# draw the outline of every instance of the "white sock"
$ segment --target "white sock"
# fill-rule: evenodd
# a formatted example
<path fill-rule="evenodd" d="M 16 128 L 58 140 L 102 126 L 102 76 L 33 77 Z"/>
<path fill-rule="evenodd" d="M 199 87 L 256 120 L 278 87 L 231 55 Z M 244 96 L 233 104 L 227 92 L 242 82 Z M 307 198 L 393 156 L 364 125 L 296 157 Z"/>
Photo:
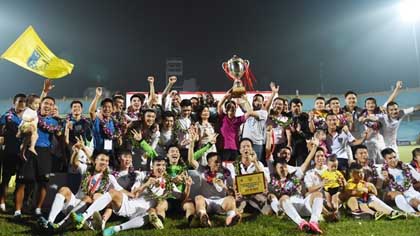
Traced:
<path fill-rule="evenodd" d="M 6 208 L 5 203 L 1 203 L 0 205 L 0 209 L 4 211 Z"/>
<path fill-rule="evenodd" d="M 105 193 L 91 204 L 89 208 L 82 214 L 83 218 L 86 219 L 90 218 L 93 214 L 94 212 L 103 210 L 112 200 L 112 198 L 110 194 L 109 193 Z"/>
<path fill-rule="evenodd" d="M 233 210 L 229 210 L 231 211 L 226 212 L 226 214 L 228 217 L 232 217 L 236 215 L 236 212 Z"/>
<path fill-rule="evenodd" d="M 16 216 L 17 215 L 21 215 L 21 210 L 16 210 L 14 214 Z"/>
<path fill-rule="evenodd" d="M 420 211 L 420 203 L 417 207 L 417 210 Z"/>
<path fill-rule="evenodd" d="M 380 205 L 384 208 L 388 210 L 390 212 L 392 212 L 394 209 L 389 206 L 381 200 L 375 196 L 373 196 L 372 194 L 371 199 L 374 200 Z"/>
<path fill-rule="evenodd" d="M 302 221 L 303 220 L 298 213 L 294 207 L 289 199 L 288 199 L 284 201 L 283 202 L 282 207 L 287 215 L 297 224 L 299 225 Z"/>
<path fill-rule="evenodd" d="M 86 205 L 87 204 L 83 201 L 82 201 L 77 205 L 67 214 L 65 218 L 61 220 L 58 224 L 60 226 L 64 224 L 67 220 L 70 217 L 71 213 L 75 212 L 82 208 L 82 207 Z"/>
<path fill-rule="evenodd" d="M 275 198 L 271 201 L 270 205 L 272 209 L 275 213 L 275 214 L 279 214 L 278 213 L 280 209 L 279 208 L 279 201 Z"/>
<path fill-rule="evenodd" d="M 118 232 L 122 230 L 126 230 L 135 228 L 139 228 L 143 226 L 145 223 L 145 222 L 144 218 L 146 214 L 142 214 L 124 223 L 119 225 L 114 228 L 115 231 Z"/>
<path fill-rule="evenodd" d="M 313 222 L 318 223 L 319 219 L 320 216 L 323 208 L 323 199 L 318 197 L 314 199 L 312 205 L 312 210 L 311 215 L 310 222 Z"/>
<path fill-rule="evenodd" d="M 35 210 L 35 214 L 40 215 L 42 214 L 41 208 L 36 208 Z"/>
<path fill-rule="evenodd" d="M 397 207 L 404 212 L 409 213 L 415 213 L 415 210 L 412 208 L 403 195 L 400 194 L 395 197 L 395 202 Z"/>
<path fill-rule="evenodd" d="M 48 219 L 49 222 L 54 223 L 55 220 L 58 214 L 63 210 L 65 198 L 62 194 L 58 193 L 57 193 L 51 207 L 51 210 L 49 214 Z"/>

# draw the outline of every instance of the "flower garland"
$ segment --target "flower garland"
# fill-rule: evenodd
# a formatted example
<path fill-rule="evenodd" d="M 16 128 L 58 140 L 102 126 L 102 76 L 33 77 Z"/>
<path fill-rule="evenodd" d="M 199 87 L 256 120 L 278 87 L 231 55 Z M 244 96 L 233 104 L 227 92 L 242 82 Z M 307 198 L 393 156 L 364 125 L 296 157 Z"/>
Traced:
<path fill-rule="evenodd" d="M 109 181 L 109 174 L 108 169 L 103 172 L 102 175 L 97 181 L 100 181 L 99 186 L 90 186 L 93 179 L 94 174 L 93 176 L 94 171 L 92 166 L 92 169 L 86 172 L 83 176 L 81 186 L 82 192 L 89 196 L 93 196 L 96 193 L 100 193 L 102 194 L 108 190 L 110 184 Z"/>
<path fill-rule="evenodd" d="M 398 184 L 395 180 L 394 175 L 393 177 L 390 173 L 389 175 L 389 168 L 388 164 L 384 164 L 382 171 L 384 171 L 388 172 L 389 176 L 389 186 L 390 188 L 400 192 L 404 192 L 410 188 L 412 186 L 413 178 L 410 171 L 410 168 L 406 165 L 401 162 L 398 163 L 398 164 L 401 169 L 403 173 L 404 179 L 403 185 Z"/>
<path fill-rule="evenodd" d="M 418 163 L 416 162 L 418 161 L 412 160 L 411 163 L 410 163 L 413 168 L 418 172 L 420 172 L 420 167 Z"/>
<path fill-rule="evenodd" d="M 292 123 L 293 121 L 290 117 L 284 116 L 283 116 L 280 118 L 275 117 L 274 115 L 270 115 L 269 117 L 275 124 L 284 128 L 285 128 L 289 127 Z"/>
<path fill-rule="evenodd" d="M 372 161 L 368 160 L 368 166 L 371 170 L 371 176 L 367 176 L 371 178 L 371 180 L 369 180 L 369 182 L 376 183 L 377 180 L 379 176 L 377 170 Z"/>
<path fill-rule="evenodd" d="M 376 120 L 372 120 L 372 119 L 368 117 L 368 114 L 366 110 L 364 110 L 361 114 L 361 116 L 363 116 L 367 117 L 363 124 L 369 128 L 371 128 L 376 131 L 381 130 L 379 129 L 383 126 L 382 125 L 379 120 L 378 120 L 376 116 L 375 117 Z"/>
<path fill-rule="evenodd" d="M 72 114 L 67 114 L 65 119 L 66 121 L 70 121 L 81 122 L 85 124 L 89 124 L 89 122 L 87 118 L 82 115 L 80 117 L 79 121 L 76 121 Z M 84 134 L 86 131 L 85 126 L 82 126 L 82 130 L 77 133 Z"/>
<path fill-rule="evenodd" d="M 148 192 L 151 194 L 150 199 L 154 199 L 160 201 L 165 200 L 169 198 L 171 198 L 175 199 L 175 195 L 174 197 L 172 193 L 173 189 L 173 183 L 171 178 L 168 174 L 164 173 L 162 177 L 163 177 L 163 181 L 156 182 L 154 185 L 148 186 Z M 162 195 L 160 195 L 160 196 L 153 192 L 152 189 L 154 187 L 165 189 Z M 146 183 L 150 177 L 154 177 L 151 173 L 145 180 Z"/>
<path fill-rule="evenodd" d="M 60 135 L 62 130 L 62 126 L 58 125 L 60 124 L 54 125 L 50 125 L 45 121 L 45 117 L 41 116 L 40 112 L 39 114 L 38 112 L 38 128 L 42 130 L 51 134 L 55 134 Z"/>
<path fill-rule="evenodd" d="M 11 122 L 13 118 L 13 116 L 17 116 L 16 111 L 14 108 L 10 108 L 7 113 L 6 120 L 7 118 L 7 122 Z"/>
<path fill-rule="evenodd" d="M 102 131 L 103 135 L 105 135 L 105 138 L 110 139 L 117 139 L 120 135 L 121 134 L 119 126 L 118 126 L 116 121 L 111 117 L 110 118 L 104 119 L 99 119 L 100 122 L 99 125 Z M 111 120 L 112 122 L 114 127 L 114 131 L 111 131 L 111 130 L 106 124 L 110 122 Z"/>
<path fill-rule="evenodd" d="M 206 167 L 205 171 L 204 172 L 204 178 L 208 184 L 213 185 L 214 183 L 213 184 L 214 179 L 219 179 L 224 181 L 225 180 L 231 175 L 229 170 L 226 168 L 222 167 L 221 170 L 213 172 L 211 171 L 209 167 Z"/>
<path fill-rule="evenodd" d="M 300 180 L 296 178 L 290 178 L 288 177 L 284 180 L 280 179 L 277 175 L 272 175 L 270 179 L 269 186 L 272 192 L 277 196 L 284 196 L 282 195 L 292 196 L 296 194 L 299 194 L 299 188 L 301 184 Z"/>

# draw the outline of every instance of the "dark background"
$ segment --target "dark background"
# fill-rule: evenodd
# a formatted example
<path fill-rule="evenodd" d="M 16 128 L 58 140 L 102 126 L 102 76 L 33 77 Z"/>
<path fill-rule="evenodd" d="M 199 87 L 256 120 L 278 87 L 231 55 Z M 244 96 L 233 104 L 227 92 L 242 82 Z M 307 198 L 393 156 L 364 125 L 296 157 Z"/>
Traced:
<path fill-rule="evenodd" d="M 412 24 L 401 21 L 397 5 L 400 1 L 382 0 L 352 0 L 344 1 L 332 0 L 282 1 L 278 0 L 232 1 L 199 1 L 195 0 L 149 1 L 15 1 L 0 2 L 0 52 L 4 51 L 31 24 L 49 48 L 58 56 L 66 59 L 75 64 L 73 74 L 55 82 L 54 96 L 81 96 L 87 87 L 102 86 L 112 90 L 132 91 L 148 89 L 146 81 L 147 75 L 157 75 L 157 90 L 161 91 L 164 86 L 166 57 L 182 57 L 184 61 L 184 78 L 195 77 L 201 90 L 227 90 L 231 85 L 221 68 L 221 63 L 236 54 L 251 61 L 251 67 L 258 80 L 256 89 L 267 90 L 269 81 L 275 81 L 281 85 L 281 93 L 294 93 L 297 88 L 302 93 L 341 93 L 350 88 L 360 92 L 389 90 L 396 80 L 403 80 L 408 87 L 420 86 L 413 36 Z M 39 92 L 43 78 L 4 60 L 0 62 L 0 97 L 11 97 L 17 92 Z M 415 25 L 418 38 L 420 29 Z"/>

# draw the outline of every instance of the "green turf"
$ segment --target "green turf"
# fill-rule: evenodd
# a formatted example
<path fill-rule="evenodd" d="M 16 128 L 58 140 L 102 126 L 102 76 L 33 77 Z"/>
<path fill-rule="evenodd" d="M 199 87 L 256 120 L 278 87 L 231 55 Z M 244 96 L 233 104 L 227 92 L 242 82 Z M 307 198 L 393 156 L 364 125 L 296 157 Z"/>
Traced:
<path fill-rule="evenodd" d="M 223 218 L 219 216 L 213 222 L 215 226 L 209 229 L 196 228 L 188 229 L 186 219 L 173 219 L 176 217 L 170 216 L 165 222 L 165 229 L 160 231 L 152 229 L 148 226 L 140 229 L 125 231 L 118 234 L 119 235 L 169 236 L 181 236 L 186 235 L 213 236 L 258 236 L 262 235 L 267 236 L 290 235 L 307 235 L 298 230 L 295 224 L 286 217 L 282 218 L 271 216 L 253 216 L 247 215 L 239 225 L 229 228 L 223 227 Z M 390 221 L 385 219 L 380 221 L 366 220 L 355 220 L 343 217 L 341 221 L 337 223 L 321 223 L 321 227 L 324 231 L 324 235 L 337 235 L 344 236 L 348 235 L 385 236 L 413 236 L 420 235 L 420 218 Z M 51 235 L 39 231 L 34 220 L 29 216 L 25 216 L 25 223 L 16 223 L 11 220 L 11 213 L 9 214 L 0 214 L 0 236 L 7 235 Z M 404 147 L 400 147 L 400 153 L 403 160 L 406 161 L 411 160 L 411 150 L 418 146 L 408 146 Z M 62 233 L 62 235 L 97 235 L 93 231 L 85 230 L 77 231 L 73 228 Z M 9 196 L 8 203 L 9 208 L 13 205 Z M 107 224 L 110 225 L 121 223 L 118 221 L 114 221 Z"/>
<path fill-rule="evenodd" d="M 219 225 L 211 228 L 198 228 L 188 229 L 186 226 L 186 220 L 176 220 L 172 218 L 165 221 L 165 230 L 155 230 L 148 227 L 140 229 L 125 231 L 118 234 L 119 235 L 170 236 L 193 235 L 198 235 L 202 236 L 207 235 L 221 236 L 223 235 L 230 236 L 245 235 L 254 236 L 265 235 L 269 236 L 286 235 L 307 235 L 298 230 L 295 224 L 287 218 L 281 218 L 273 216 L 258 216 L 254 218 L 246 217 L 243 223 L 230 228 L 223 227 L 223 219 L 219 217 L 214 221 Z M 380 221 L 368 220 L 355 220 L 347 218 L 343 218 L 339 223 L 321 223 L 321 227 L 325 231 L 324 235 L 359 235 L 374 236 L 378 235 L 403 236 L 409 236 L 419 235 L 420 218 L 403 220 L 405 219 L 390 221 L 385 219 Z M 29 219 L 26 223 L 21 224 L 10 222 L 10 216 L 0 215 L 0 235 L 42 235 L 42 233 L 38 230 L 34 221 Z M 85 230 L 77 231 L 71 227 L 68 231 L 63 232 L 63 235 L 96 235 L 93 231 Z M 111 222 L 112 225 L 118 222 Z"/>

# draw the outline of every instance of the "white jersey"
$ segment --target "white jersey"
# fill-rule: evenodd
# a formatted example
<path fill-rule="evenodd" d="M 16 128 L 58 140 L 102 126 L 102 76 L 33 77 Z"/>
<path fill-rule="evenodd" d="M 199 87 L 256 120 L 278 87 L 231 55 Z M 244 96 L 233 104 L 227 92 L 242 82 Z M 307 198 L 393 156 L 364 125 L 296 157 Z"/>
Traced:
<path fill-rule="evenodd" d="M 88 182 L 88 191 L 94 192 L 101 184 L 102 178 L 103 178 L 103 174 L 102 173 L 98 173 L 91 176 L 89 177 Z M 123 189 L 118 183 L 116 179 L 113 175 L 109 174 L 108 176 L 109 180 L 109 188 L 107 189 L 114 189 L 118 191 L 124 190 Z M 83 177 L 87 170 L 88 166 L 85 164 L 79 164 L 78 171 Z M 81 184 L 77 193 L 76 194 L 76 198 L 81 199 L 86 195 L 82 188 L 83 188 L 82 184 Z"/>
<path fill-rule="evenodd" d="M 386 115 L 382 117 L 380 117 L 380 122 L 383 124 L 382 131 L 386 147 L 389 147 L 394 149 L 394 151 L 399 151 L 396 149 L 397 145 L 397 137 L 398 129 L 402 121 L 404 116 L 406 115 L 414 112 L 414 107 L 404 109 L 400 111 L 399 117 L 397 119 L 393 119 L 388 116 L 390 115 Z"/>
<path fill-rule="evenodd" d="M 307 171 L 304 178 L 304 183 L 306 187 L 307 188 L 308 188 L 321 184 L 322 180 L 321 175 L 326 169 L 327 171 L 327 166 L 325 165 L 323 165 L 321 169 L 319 169 L 313 168 Z"/>
<path fill-rule="evenodd" d="M 256 118 L 252 116 L 248 117 L 244 124 L 243 129 L 243 135 L 242 133 L 243 138 L 248 138 L 252 140 L 253 144 L 258 145 L 263 145 L 265 141 L 266 134 L 265 133 L 265 128 L 268 115 L 267 111 L 263 110 L 257 110 L 259 111 L 254 111 L 258 114 L 258 118 Z"/>

